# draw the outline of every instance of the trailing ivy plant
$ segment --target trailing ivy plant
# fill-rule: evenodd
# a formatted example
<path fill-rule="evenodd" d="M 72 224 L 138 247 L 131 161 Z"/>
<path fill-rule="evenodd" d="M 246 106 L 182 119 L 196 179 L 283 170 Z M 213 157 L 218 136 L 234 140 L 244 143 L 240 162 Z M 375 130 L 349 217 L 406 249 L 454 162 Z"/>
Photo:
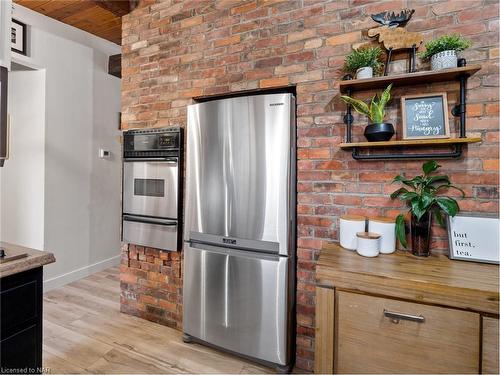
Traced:
<path fill-rule="evenodd" d="M 359 113 L 366 116 L 370 119 L 372 123 L 383 123 L 386 114 L 385 110 L 386 104 L 390 101 L 391 97 L 390 93 L 392 86 L 392 82 L 383 92 L 379 98 L 378 93 L 373 97 L 369 106 L 364 102 L 358 99 L 355 99 L 348 96 L 342 95 L 341 99 L 348 104 L 352 105 L 353 108 Z"/>
<path fill-rule="evenodd" d="M 438 196 L 444 191 L 451 188 L 458 190 L 465 196 L 463 190 L 451 184 L 450 178 L 446 175 L 438 175 L 434 174 L 440 166 L 436 161 L 431 160 L 424 163 L 422 167 L 423 174 L 410 179 L 400 175 L 396 176 L 392 181 L 405 185 L 392 193 L 390 197 L 394 199 L 398 198 L 402 201 L 406 202 L 409 208 L 409 211 L 419 222 L 425 214 L 429 213 L 433 214 L 439 224 L 444 226 L 443 213 L 453 217 L 459 212 L 459 207 L 456 200 L 447 196 Z M 400 242 L 405 248 L 407 247 L 405 227 L 404 214 L 399 214 L 396 220 L 396 235 Z"/>
<path fill-rule="evenodd" d="M 462 51 L 468 48 L 473 44 L 468 40 L 457 34 L 453 34 L 451 35 L 444 35 L 434 40 L 430 41 L 425 44 L 425 51 L 419 54 L 422 59 L 428 59 L 435 54 L 445 51 L 451 50 L 458 51 Z"/>
<path fill-rule="evenodd" d="M 381 55 L 382 51 L 380 47 L 364 47 L 357 49 L 352 50 L 346 57 L 342 70 L 346 73 L 350 73 L 354 74 L 359 69 L 365 67 L 372 67 L 375 73 L 380 73 L 382 66 Z"/>

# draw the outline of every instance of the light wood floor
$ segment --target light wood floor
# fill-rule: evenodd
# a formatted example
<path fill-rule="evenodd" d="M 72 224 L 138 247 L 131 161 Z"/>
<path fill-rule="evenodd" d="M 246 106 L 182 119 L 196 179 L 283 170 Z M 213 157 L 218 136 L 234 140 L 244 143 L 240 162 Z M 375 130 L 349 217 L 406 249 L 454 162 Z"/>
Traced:
<path fill-rule="evenodd" d="M 181 332 L 119 312 L 119 296 L 120 292 L 118 268 L 112 268 L 48 292 L 44 296 L 44 325 L 43 366 L 49 369 L 51 374 L 67 373 L 111 373 L 116 374 L 149 373 L 162 374 L 185 373 L 264 373 L 270 370 L 221 352 L 196 344 L 186 344 L 182 342 Z"/>

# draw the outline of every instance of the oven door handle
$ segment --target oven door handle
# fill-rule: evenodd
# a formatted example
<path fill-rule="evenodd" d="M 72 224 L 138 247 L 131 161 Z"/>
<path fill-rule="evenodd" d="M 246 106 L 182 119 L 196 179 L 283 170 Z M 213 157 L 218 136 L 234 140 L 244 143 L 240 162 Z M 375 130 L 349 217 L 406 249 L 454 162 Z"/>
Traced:
<path fill-rule="evenodd" d="M 152 218 L 139 216 L 123 214 L 123 220 L 126 221 L 136 222 L 148 224 L 151 224 L 167 226 L 177 226 L 177 221 L 173 220 L 166 219 Z"/>
<path fill-rule="evenodd" d="M 175 158 L 167 158 L 157 157 L 155 158 L 124 158 L 124 162 L 163 162 L 171 164 L 177 164 L 179 159 Z"/>

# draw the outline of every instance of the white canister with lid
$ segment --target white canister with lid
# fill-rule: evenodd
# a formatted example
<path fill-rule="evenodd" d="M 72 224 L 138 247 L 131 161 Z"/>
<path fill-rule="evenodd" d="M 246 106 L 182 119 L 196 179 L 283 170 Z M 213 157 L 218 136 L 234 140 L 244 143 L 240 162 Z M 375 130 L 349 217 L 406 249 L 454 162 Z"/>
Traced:
<path fill-rule="evenodd" d="M 362 216 L 358 215 L 344 215 L 340 217 L 340 244 L 343 248 L 351 250 L 356 250 L 357 243 L 356 232 L 365 232 L 365 224 L 366 218 Z"/>
<path fill-rule="evenodd" d="M 380 244 L 380 254 L 390 254 L 394 252 L 396 248 L 395 224 L 395 220 L 391 218 L 385 217 L 377 217 L 373 218 L 369 218 L 368 229 L 369 232 L 379 233 L 381 235 Z"/>
<path fill-rule="evenodd" d="M 380 239 L 381 235 L 377 233 L 367 232 L 359 232 L 356 234 L 357 238 L 357 246 L 356 250 L 358 254 L 367 257 L 375 257 L 379 255 L 380 249 Z"/>

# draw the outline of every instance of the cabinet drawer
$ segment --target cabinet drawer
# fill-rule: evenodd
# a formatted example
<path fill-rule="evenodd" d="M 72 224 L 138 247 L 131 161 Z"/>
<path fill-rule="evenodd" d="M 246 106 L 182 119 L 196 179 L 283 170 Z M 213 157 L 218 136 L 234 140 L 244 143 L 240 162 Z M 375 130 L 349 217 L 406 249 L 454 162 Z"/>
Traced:
<path fill-rule="evenodd" d="M 0 351 L 1 357 L 0 365 L 2 369 L 25 369 L 26 371 L 29 369 L 36 369 L 40 366 L 41 358 L 38 358 L 41 352 L 41 337 L 39 337 L 40 328 L 36 325 L 32 325 L 10 336 L 5 338 L 0 341 Z"/>
<path fill-rule="evenodd" d="M 0 293 L 0 301 L 2 336 L 3 336 L 6 331 L 9 331 L 15 327 L 20 326 L 27 322 L 37 318 L 38 302 L 41 297 L 38 293 L 39 289 L 38 280 L 32 280 L 20 285 L 13 286 L 7 289 L 3 289 Z"/>
<path fill-rule="evenodd" d="M 457 310 L 345 292 L 337 292 L 338 311 L 336 323 L 337 331 L 337 348 L 335 362 L 336 373 L 477 373 L 479 370 L 480 314 Z"/>

